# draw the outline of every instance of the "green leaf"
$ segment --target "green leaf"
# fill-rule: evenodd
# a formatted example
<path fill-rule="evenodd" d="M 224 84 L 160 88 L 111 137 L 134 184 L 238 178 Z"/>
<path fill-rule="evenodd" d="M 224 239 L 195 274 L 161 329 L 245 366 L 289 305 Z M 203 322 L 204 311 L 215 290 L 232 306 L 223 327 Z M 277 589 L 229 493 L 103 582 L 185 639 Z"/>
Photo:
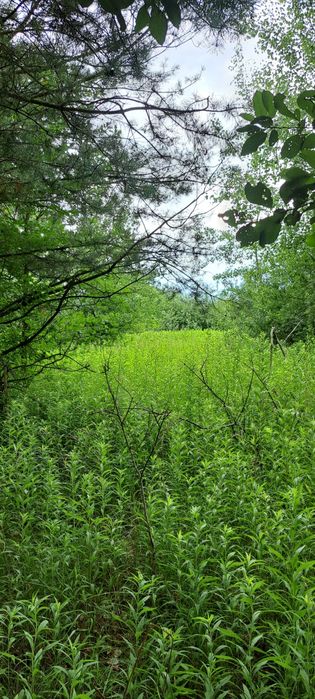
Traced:
<path fill-rule="evenodd" d="M 267 656 L 267 658 L 270 662 L 274 663 L 282 668 L 292 670 L 293 666 L 294 667 L 290 660 L 284 659 L 286 660 L 283 659 L 279 656 Z"/>
<path fill-rule="evenodd" d="M 249 113 L 240 113 L 240 117 L 247 121 L 252 121 L 254 118 L 254 116 Z"/>
<path fill-rule="evenodd" d="M 117 8 L 114 8 L 112 2 L 111 4 L 110 0 L 99 0 L 99 5 L 107 12 L 115 13 L 113 12 L 115 12 Z"/>
<path fill-rule="evenodd" d="M 268 244 L 275 242 L 281 229 L 281 222 L 276 220 L 272 215 L 256 222 L 249 223 L 239 229 L 236 235 L 236 240 L 241 243 L 242 248 L 255 242 L 259 242 L 260 246 L 263 247 Z"/>
<path fill-rule="evenodd" d="M 117 11 L 120 11 L 120 7 L 118 2 L 116 1 L 118 0 L 99 0 L 99 3 L 102 8 L 107 12 L 111 13 L 112 14 L 116 14 Z"/>
<path fill-rule="evenodd" d="M 244 699 L 252 699 L 252 696 L 247 686 L 243 683 L 242 684 L 242 697 L 244 697 Z"/>
<path fill-rule="evenodd" d="M 296 121 L 296 117 L 294 113 L 289 109 L 285 103 L 285 101 L 286 95 L 282 93 L 277 93 L 274 97 L 274 105 L 277 110 L 278 111 L 283 115 L 292 118 Z"/>
<path fill-rule="evenodd" d="M 126 9 L 132 4 L 134 0 L 115 0 L 115 4 L 117 5 L 118 11 L 121 10 Z"/>
<path fill-rule="evenodd" d="M 315 147 L 315 134 L 311 134 L 307 135 L 304 141 L 303 147 L 307 149 L 314 149 Z"/>
<path fill-rule="evenodd" d="M 224 635 L 224 636 L 238 640 L 242 640 L 241 636 L 237 633 L 232 630 L 232 629 L 220 627 L 220 634 Z"/>
<path fill-rule="evenodd" d="M 116 14 L 116 16 L 118 20 L 119 26 L 121 31 L 124 32 L 126 31 L 126 23 L 121 11 L 117 11 Z"/>
<path fill-rule="evenodd" d="M 270 208 L 272 208 L 273 204 L 273 200 L 272 196 L 271 191 L 263 182 L 258 182 L 257 185 L 252 186 L 249 182 L 245 186 L 245 196 L 249 202 Z"/>
<path fill-rule="evenodd" d="M 295 192 L 293 198 L 293 204 L 295 209 L 298 209 L 306 204 L 307 200 L 308 200 L 309 192 L 308 190 L 312 188 L 313 187 L 305 187 L 304 189 L 300 189 Z M 315 185 L 313 185 L 314 189 Z"/>
<path fill-rule="evenodd" d="M 307 150 L 303 149 L 300 154 L 300 155 L 304 161 L 305 160 L 311 167 L 315 168 L 315 152 L 311 150 Z"/>
<path fill-rule="evenodd" d="M 253 105 L 256 117 L 263 116 L 268 116 L 268 112 L 265 107 L 263 102 L 262 93 L 261 91 L 257 90 L 255 91 L 253 98 Z"/>
<path fill-rule="evenodd" d="M 49 623 L 47 619 L 44 619 L 39 625 L 37 629 L 37 633 L 39 633 L 45 629 L 47 628 L 48 624 Z"/>
<path fill-rule="evenodd" d="M 281 197 L 284 202 L 287 203 L 291 200 L 294 199 L 300 200 L 299 203 L 300 206 L 300 201 L 305 200 L 305 192 L 307 198 L 307 193 L 308 189 L 314 188 L 315 184 L 315 177 L 310 175 L 300 177 L 295 178 L 297 179 L 291 179 L 283 183 L 279 191 Z"/>
<path fill-rule="evenodd" d="M 241 151 L 241 155 L 247 155 L 256 151 L 265 141 L 267 137 L 267 133 L 261 130 L 256 133 L 251 135 L 244 143 Z"/>
<path fill-rule="evenodd" d="M 149 28 L 152 35 L 161 46 L 164 43 L 167 31 L 168 25 L 167 19 L 164 13 L 154 4 L 149 22 Z"/>
<path fill-rule="evenodd" d="M 235 209 L 230 209 L 220 214 L 219 215 L 219 216 L 224 222 L 233 227 L 237 225 L 235 214 L 236 213 L 237 213 Z"/>
<path fill-rule="evenodd" d="M 300 179 L 296 179 L 298 180 L 286 181 L 280 188 L 279 193 L 282 199 L 285 203 L 289 203 L 289 201 L 293 199 L 294 195 L 294 193 L 299 185 Z"/>
<path fill-rule="evenodd" d="M 315 228 L 313 225 L 312 229 L 313 229 L 311 233 L 310 234 L 306 236 L 306 242 L 309 247 L 315 247 Z"/>
<path fill-rule="evenodd" d="M 137 15 L 135 26 L 135 30 L 136 32 L 140 32 L 144 27 L 148 26 L 150 21 L 150 17 L 148 12 L 146 6 L 142 6 L 139 10 L 138 14 Z"/>
<path fill-rule="evenodd" d="M 258 124 L 262 126 L 263 127 L 271 127 L 273 124 L 273 120 L 268 116 L 258 116 L 260 117 L 255 117 L 252 121 L 253 124 Z"/>
<path fill-rule="evenodd" d="M 181 21 L 181 10 L 179 5 L 176 1 L 172 0 L 162 0 L 164 8 L 165 8 L 168 18 L 173 25 L 177 28 L 179 28 Z"/>
<path fill-rule="evenodd" d="M 256 223 L 249 223 L 239 228 L 236 234 L 236 240 L 241 243 L 242 246 L 246 246 L 255 242 L 258 242 L 260 233 L 259 228 Z"/>
<path fill-rule="evenodd" d="M 282 178 L 287 180 L 300 178 L 301 177 L 308 177 L 310 173 L 309 173 L 305 170 L 299 167 L 290 167 L 292 168 L 287 168 L 280 171 L 280 174 Z"/>
<path fill-rule="evenodd" d="M 259 243 L 261 247 L 264 247 L 265 245 L 274 243 L 276 239 L 277 239 L 281 229 L 281 223 L 275 222 L 271 217 L 267 219 L 267 218 L 260 222 L 262 224 L 262 228 L 259 239 Z"/>
<path fill-rule="evenodd" d="M 294 211 L 290 212 L 285 216 L 284 221 L 286 225 L 291 226 L 295 226 L 301 218 L 301 213 L 297 210 L 292 210 Z"/>
<path fill-rule="evenodd" d="M 268 142 L 270 146 L 273 146 L 279 139 L 279 133 L 277 129 L 272 129 L 270 133 L 269 140 Z"/>
<path fill-rule="evenodd" d="M 98 0 L 100 5 L 105 11 L 105 12 L 109 12 L 113 15 L 119 15 L 121 12 L 121 10 L 124 10 L 132 4 L 133 0 Z"/>
<path fill-rule="evenodd" d="M 304 138 L 300 135 L 296 134 L 289 137 L 284 143 L 281 150 L 281 156 L 285 158 L 292 158 L 296 156 L 302 148 Z"/>
<path fill-rule="evenodd" d="M 261 132 L 261 130 L 259 127 L 252 124 L 248 124 L 248 125 L 241 127 L 240 127 L 235 130 L 239 133 L 254 133 Z"/>
<path fill-rule="evenodd" d="M 278 208 L 274 210 L 271 217 L 276 223 L 281 222 L 284 218 L 287 212 L 287 210 L 282 208 Z"/>
<path fill-rule="evenodd" d="M 262 93 L 262 101 L 267 113 L 270 117 L 274 117 L 276 113 L 276 110 L 274 104 L 274 100 L 273 96 L 271 92 L 267 90 L 263 90 Z"/>
<path fill-rule="evenodd" d="M 315 118 L 315 90 L 305 90 L 300 93 L 297 98 L 297 103 L 300 108 L 305 111 L 313 118 Z"/>
<path fill-rule="evenodd" d="M 120 11 L 127 8 L 131 5 L 133 0 L 99 0 L 100 5 L 105 11 L 117 16 L 118 20 L 122 30 L 124 31 L 123 27 L 125 27 L 125 21 Z"/>

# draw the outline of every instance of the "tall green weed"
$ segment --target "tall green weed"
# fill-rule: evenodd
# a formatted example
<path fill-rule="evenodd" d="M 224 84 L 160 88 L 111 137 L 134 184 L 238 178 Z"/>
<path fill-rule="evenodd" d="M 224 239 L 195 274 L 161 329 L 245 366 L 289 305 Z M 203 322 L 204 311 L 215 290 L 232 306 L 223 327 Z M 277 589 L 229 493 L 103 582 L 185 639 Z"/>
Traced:
<path fill-rule="evenodd" d="M 300 344 L 289 349 L 285 358 L 275 352 L 271 370 L 268 344 L 223 332 L 182 331 L 134 335 L 112 348 L 86 350 L 75 358 L 86 369 L 71 374 L 69 364 L 35 380 L 27 394 L 12 401 L 2 425 L 0 459 L 1 550 L 0 694 L 4 699 L 81 698 L 172 699 L 178 697 L 257 699 L 261 697 L 312 698 L 314 694 L 314 467 L 315 347 Z"/>

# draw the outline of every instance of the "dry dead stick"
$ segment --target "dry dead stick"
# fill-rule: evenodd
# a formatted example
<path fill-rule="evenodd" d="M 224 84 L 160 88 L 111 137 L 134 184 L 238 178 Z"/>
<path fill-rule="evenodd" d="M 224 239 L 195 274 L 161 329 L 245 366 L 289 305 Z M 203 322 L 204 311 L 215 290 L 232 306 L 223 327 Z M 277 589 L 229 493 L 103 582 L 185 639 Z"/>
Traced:
<path fill-rule="evenodd" d="M 168 415 L 167 413 L 163 414 L 162 418 L 159 423 L 157 433 L 149 454 L 143 466 L 140 468 L 138 464 L 126 430 L 125 421 L 129 411 L 123 417 L 120 411 L 117 398 L 114 392 L 108 375 L 109 373 L 109 367 L 106 363 L 104 366 L 104 371 L 107 387 L 113 403 L 114 413 L 117 418 L 134 470 L 139 479 L 141 501 L 142 505 L 144 521 L 146 526 L 151 551 L 152 561 L 152 567 L 154 574 L 156 571 L 156 549 L 152 529 L 148 512 L 143 478 L 147 467 L 154 452 L 164 423 Z"/>

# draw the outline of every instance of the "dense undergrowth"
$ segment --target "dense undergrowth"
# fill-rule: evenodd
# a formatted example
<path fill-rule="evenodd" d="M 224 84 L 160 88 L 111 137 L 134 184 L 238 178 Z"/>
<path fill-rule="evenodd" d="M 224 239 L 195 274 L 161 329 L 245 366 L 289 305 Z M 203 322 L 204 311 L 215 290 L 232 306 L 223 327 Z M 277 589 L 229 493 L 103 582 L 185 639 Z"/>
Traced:
<path fill-rule="evenodd" d="M 244 699 L 314 697 L 314 568 L 315 564 L 314 505 L 314 467 L 315 347 L 299 344 L 270 358 L 268 346 L 262 341 L 239 338 L 230 333 L 185 331 L 136 335 L 110 350 L 93 349 L 77 357 L 76 374 L 67 365 L 35 380 L 24 397 L 14 399 L 2 424 L 1 461 L 1 640 L 0 695 L 2 699 L 81 698 L 171 699 L 181 697 Z"/>

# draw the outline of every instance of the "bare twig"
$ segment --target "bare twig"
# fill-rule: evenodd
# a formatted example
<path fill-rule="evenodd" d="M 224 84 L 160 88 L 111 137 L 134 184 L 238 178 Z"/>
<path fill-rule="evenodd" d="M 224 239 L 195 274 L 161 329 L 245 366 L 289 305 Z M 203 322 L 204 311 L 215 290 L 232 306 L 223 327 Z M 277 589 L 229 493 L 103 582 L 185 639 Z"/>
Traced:
<path fill-rule="evenodd" d="M 164 423 L 169 416 L 168 410 L 154 416 L 157 426 L 157 430 L 149 452 L 143 464 L 139 464 L 126 428 L 126 421 L 134 402 L 133 398 L 131 395 L 127 409 L 123 415 L 118 402 L 118 397 L 115 393 L 111 382 L 109 378 L 109 371 L 110 369 L 108 361 L 104 365 L 104 372 L 107 388 L 113 404 L 114 414 L 118 421 L 125 444 L 129 454 L 134 471 L 139 480 L 140 494 L 144 519 L 147 531 L 151 552 L 153 572 L 156 568 L 156 549 L 149 515 L 147 505 L 144 480 L 145 472 L 156 449 Z"/>
<path fill-rule="evenodd" d="M 276 410 L 277 410 L 281 407 L 272 394 L 270 389 L 265 379 L 261 376 L 259 374 L 253 365 L 251 368 L 254 374 L 265 389 L 272 403 Z"/>
<path fill-rule="evenodd" d="M 239 421 L 238 417 L 234 415 L 230 407 L 224 398 L 218 394 L 208 382 L 205 376 L 204 371 L 204 362 L 199 373 L 192 368 L 185 364 L 186 368 L 197 378 L 201 381 L 201 382 L 211 394 L 221 405 L 229 420 L 228 424 L 231 428 L 233 435 L 234 439 L 239 439 L 240 433 L 243 433 L 243 428 Z"/>

